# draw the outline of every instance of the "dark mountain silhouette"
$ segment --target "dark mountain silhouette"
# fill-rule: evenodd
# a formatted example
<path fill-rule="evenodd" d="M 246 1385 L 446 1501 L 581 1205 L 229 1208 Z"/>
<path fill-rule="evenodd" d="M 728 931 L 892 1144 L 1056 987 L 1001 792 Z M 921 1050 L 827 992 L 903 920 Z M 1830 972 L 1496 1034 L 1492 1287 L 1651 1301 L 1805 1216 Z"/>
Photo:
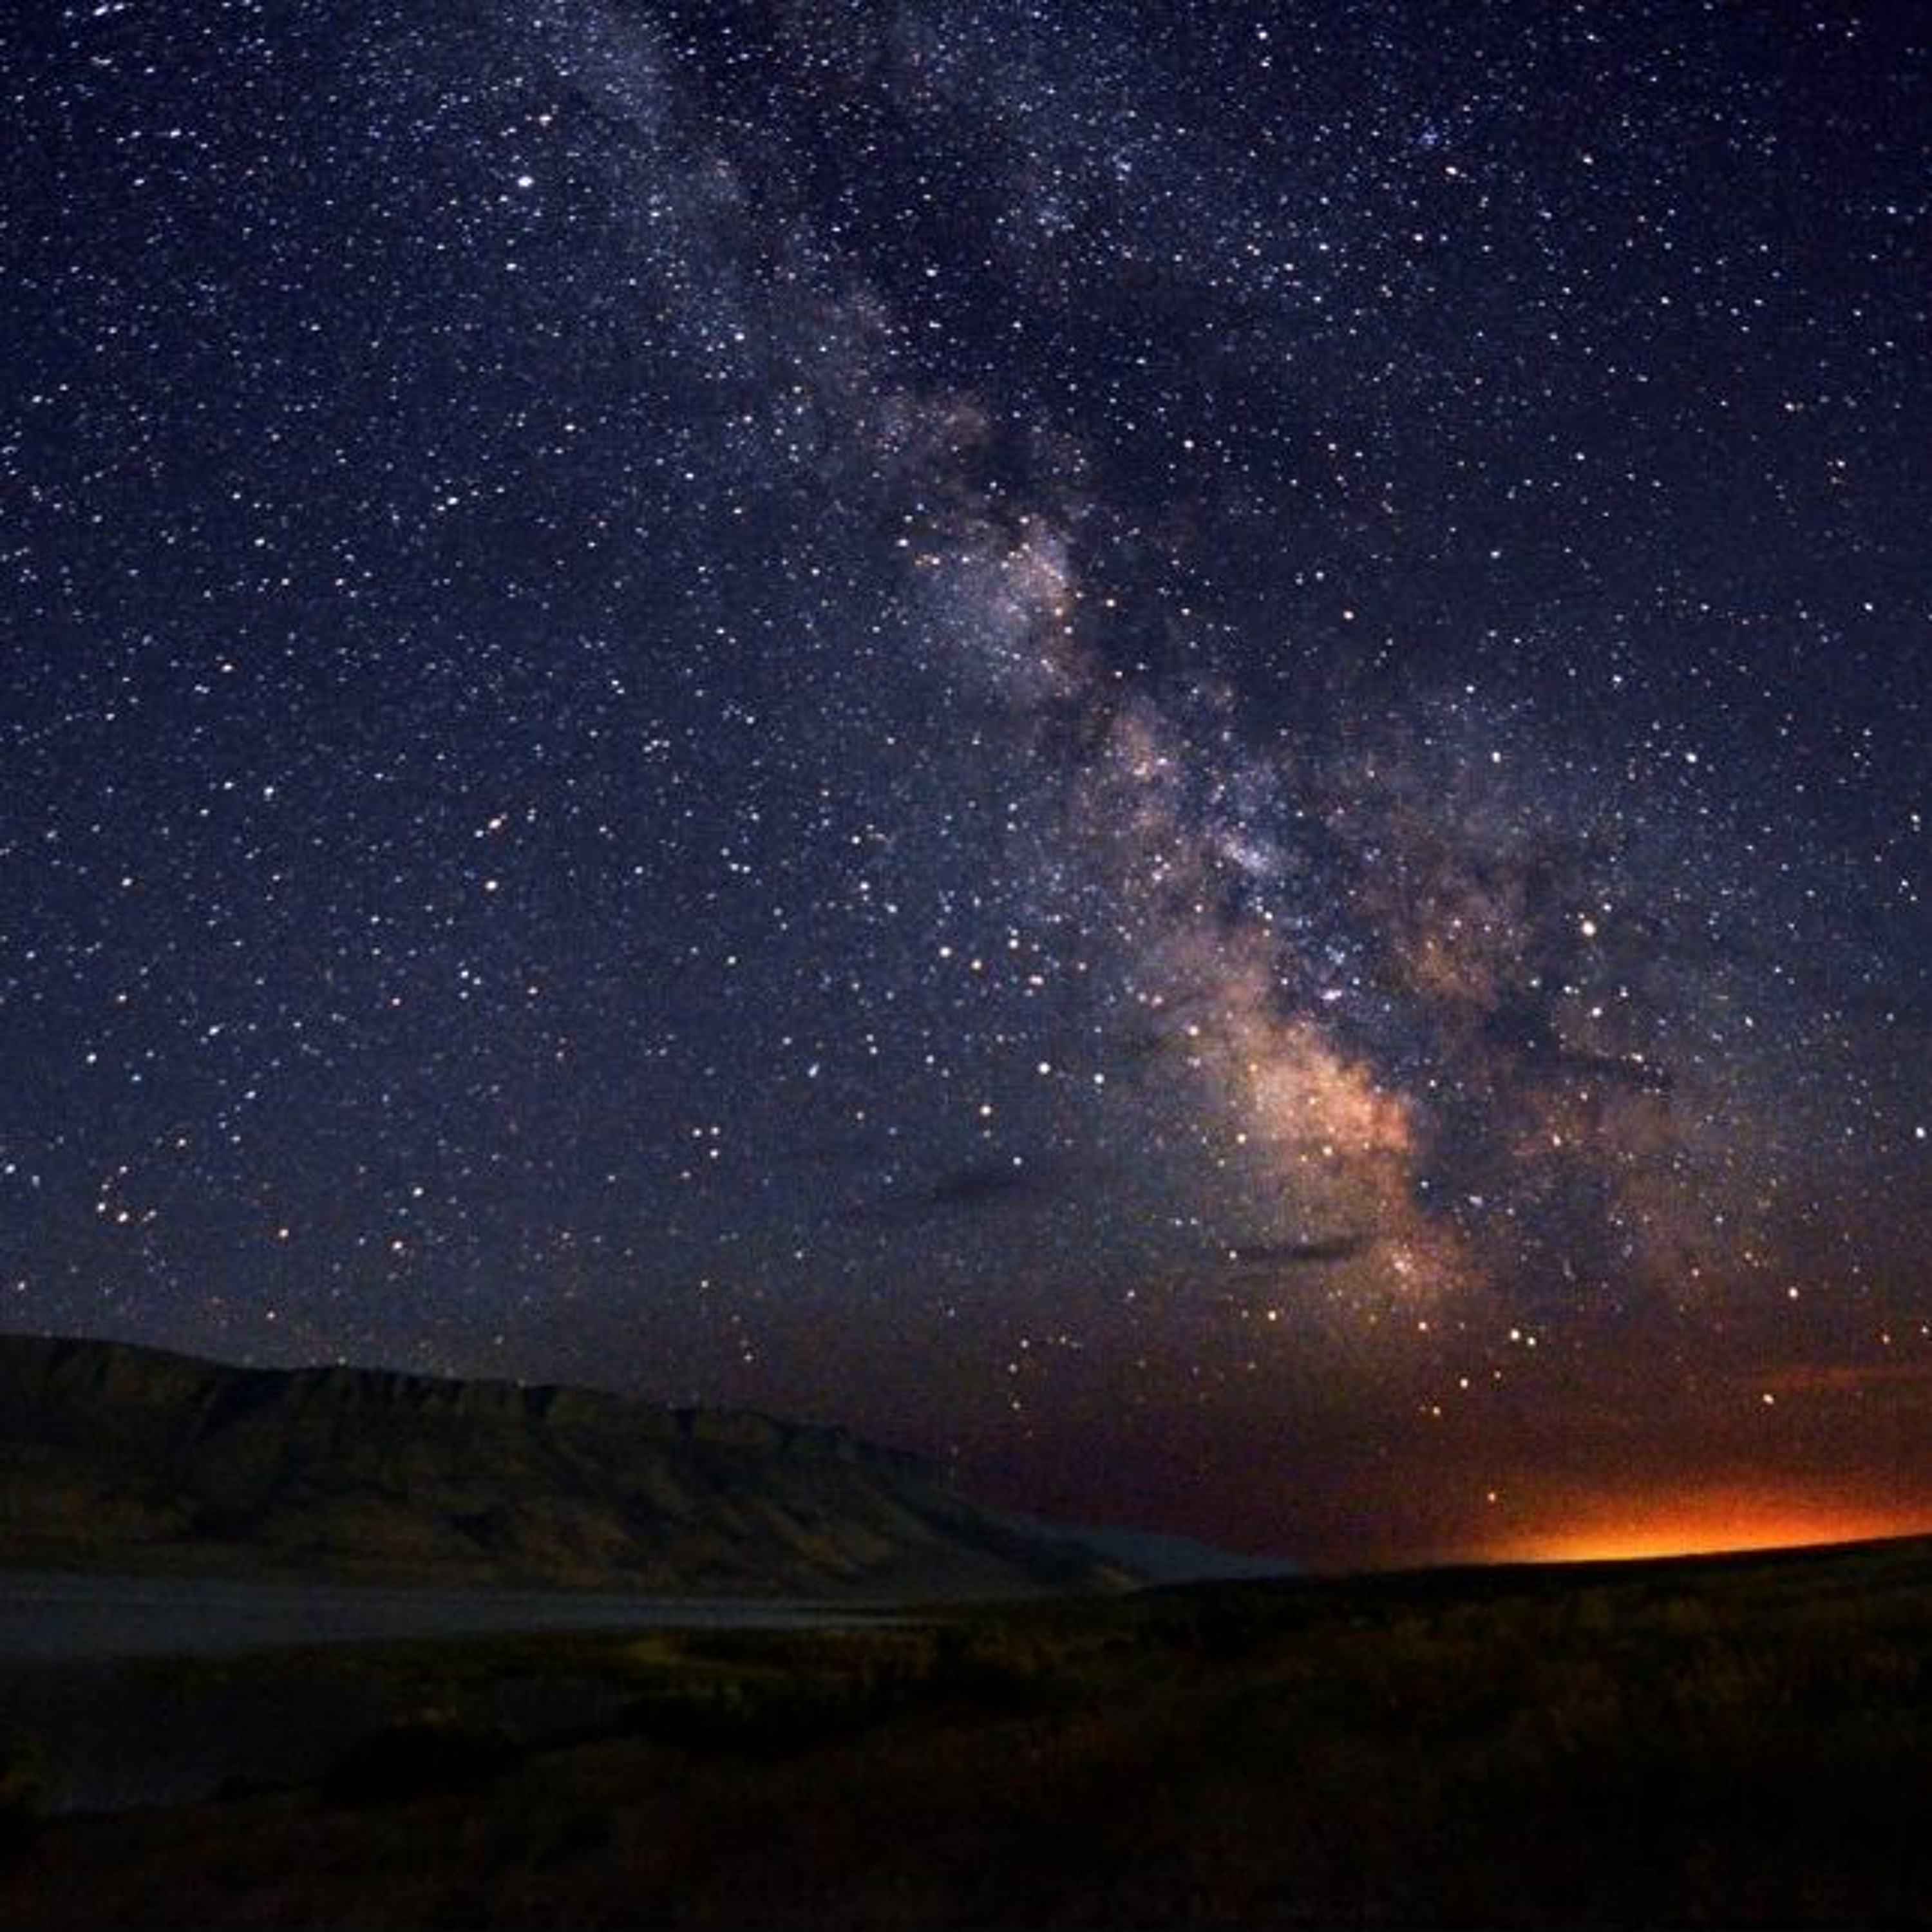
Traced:
<path fill-rule="evenodd" d="M 1283 1558 L 1250 1555 L 1210 1544 L 1189 1537 L 1114 1526 L 1082 1526 L 1040 1524 L 1039 1528 L 1076 1541 L 1096 1557 L 1149 1583 L 1249 1581 L 1284 1578 L 1301 1574 L 1298 1566 Z"/>
<path fill-rule="evenodd" d="M 902 1597 L 1107 1587 L 1134 1580 L 1132 1573 L 1051 1528 L 977 1508 L 957 1493 L 936 1463 L 862 1442 L 836 1429 L 793 1425 L 752 1412 L 666 1409 L 589 1389 L 455 1380 L 345 1366 L 253 1370 L 141 1347 L 93 1340 L 0 1335 L 0 1563 L 188 1572 L 617 1588 L 681 1594 Z"/>

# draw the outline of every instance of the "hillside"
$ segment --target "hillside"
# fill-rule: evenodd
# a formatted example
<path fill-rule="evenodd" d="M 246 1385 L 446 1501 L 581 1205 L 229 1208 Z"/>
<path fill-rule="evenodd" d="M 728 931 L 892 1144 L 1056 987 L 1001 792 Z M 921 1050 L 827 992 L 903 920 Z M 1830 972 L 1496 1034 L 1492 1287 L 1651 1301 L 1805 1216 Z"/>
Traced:
<path fill-rule="evenodd" d="M 1079 1544 L 969 1504 L 935 1465 L 825 1429 L 791 1425 L 750 1412 L 661 1408 L 592 1390 L 446 1379 L 344 1366 L 253 1370 L 116 1342 L 0 1335 L 0 1562 L 16 1564 L 632 1588 L 680 1594 L 904 1595 L 1104 1586 L 1125 1578 Z"/>

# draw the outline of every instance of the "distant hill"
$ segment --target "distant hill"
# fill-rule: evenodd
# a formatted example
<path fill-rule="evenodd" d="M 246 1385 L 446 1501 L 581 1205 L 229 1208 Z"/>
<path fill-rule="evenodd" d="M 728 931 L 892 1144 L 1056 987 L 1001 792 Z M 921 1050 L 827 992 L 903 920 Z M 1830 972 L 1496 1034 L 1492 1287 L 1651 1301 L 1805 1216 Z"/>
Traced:
<path fill-rule="evenodd" d="M 255 1370 L 112 1342 L 0 1334 L 0 1564 L 633 1589 L 678 1595 L 932 1596 L 1118 1587 L 1138 1577 L 1072 1534 L 977 1508 L 956 1492 L 936 1463 L 864 1443 L 838 1430 L 792 1425 L 752 1412 L 667 1409 L 586 1389 L 448 1379 L 350 1367 Z"/>
<path fill-rule="evenodd" d="M 1100 1558 L 1149 1583 L 1255 1581 L 1286 1577 L 1300 1574 L 1298 1566 L 1282 1558 L 1249 1556 L 1182 1536 L 1114 1527 L 1054 1526 L 1054 1533 L 1076 1541 Z"/>

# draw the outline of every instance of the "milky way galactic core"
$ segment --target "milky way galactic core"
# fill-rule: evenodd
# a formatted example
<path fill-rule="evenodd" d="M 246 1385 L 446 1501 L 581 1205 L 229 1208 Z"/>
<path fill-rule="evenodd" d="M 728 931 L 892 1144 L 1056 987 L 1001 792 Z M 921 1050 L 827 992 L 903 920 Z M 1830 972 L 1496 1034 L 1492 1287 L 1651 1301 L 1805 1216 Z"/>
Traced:
<path fill-rule="evenodd" d="M 950 1460 L 980 1494 L 1341 1563 L 1630 1549 L 1932 1527 L 1932 1202 L 1924 808 L 1928 760 L 1928 48 L 1916 9 L 897 4 L 108 4 L 38 9 L 6 26 L 0 448 L 0 1324 L 112 1335 L 261 1362 L 339 1358 L 823 1417 Z"/>

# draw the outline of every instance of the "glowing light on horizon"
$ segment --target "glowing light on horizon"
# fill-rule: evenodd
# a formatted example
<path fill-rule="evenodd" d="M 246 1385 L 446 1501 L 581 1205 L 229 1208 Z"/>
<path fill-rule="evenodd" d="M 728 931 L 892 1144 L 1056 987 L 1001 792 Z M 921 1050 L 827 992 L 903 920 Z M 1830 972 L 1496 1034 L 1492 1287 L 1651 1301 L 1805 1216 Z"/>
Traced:
<path fill-rule="evenodd" d="M 1633 1501 L 1627 1509 L 1592 1508 L 1582 1520 L 1528 1530 L 1484 1546 L 1481 1555 L 1488 1561 L 1574 1562 L 1612 1561 L 1814 1546 L 1932 1532 L 1932 1508 L 1920 1505 L 1860 1504 L 1834 1498 L 1726 1492 L 1686 1498 Z"/>

